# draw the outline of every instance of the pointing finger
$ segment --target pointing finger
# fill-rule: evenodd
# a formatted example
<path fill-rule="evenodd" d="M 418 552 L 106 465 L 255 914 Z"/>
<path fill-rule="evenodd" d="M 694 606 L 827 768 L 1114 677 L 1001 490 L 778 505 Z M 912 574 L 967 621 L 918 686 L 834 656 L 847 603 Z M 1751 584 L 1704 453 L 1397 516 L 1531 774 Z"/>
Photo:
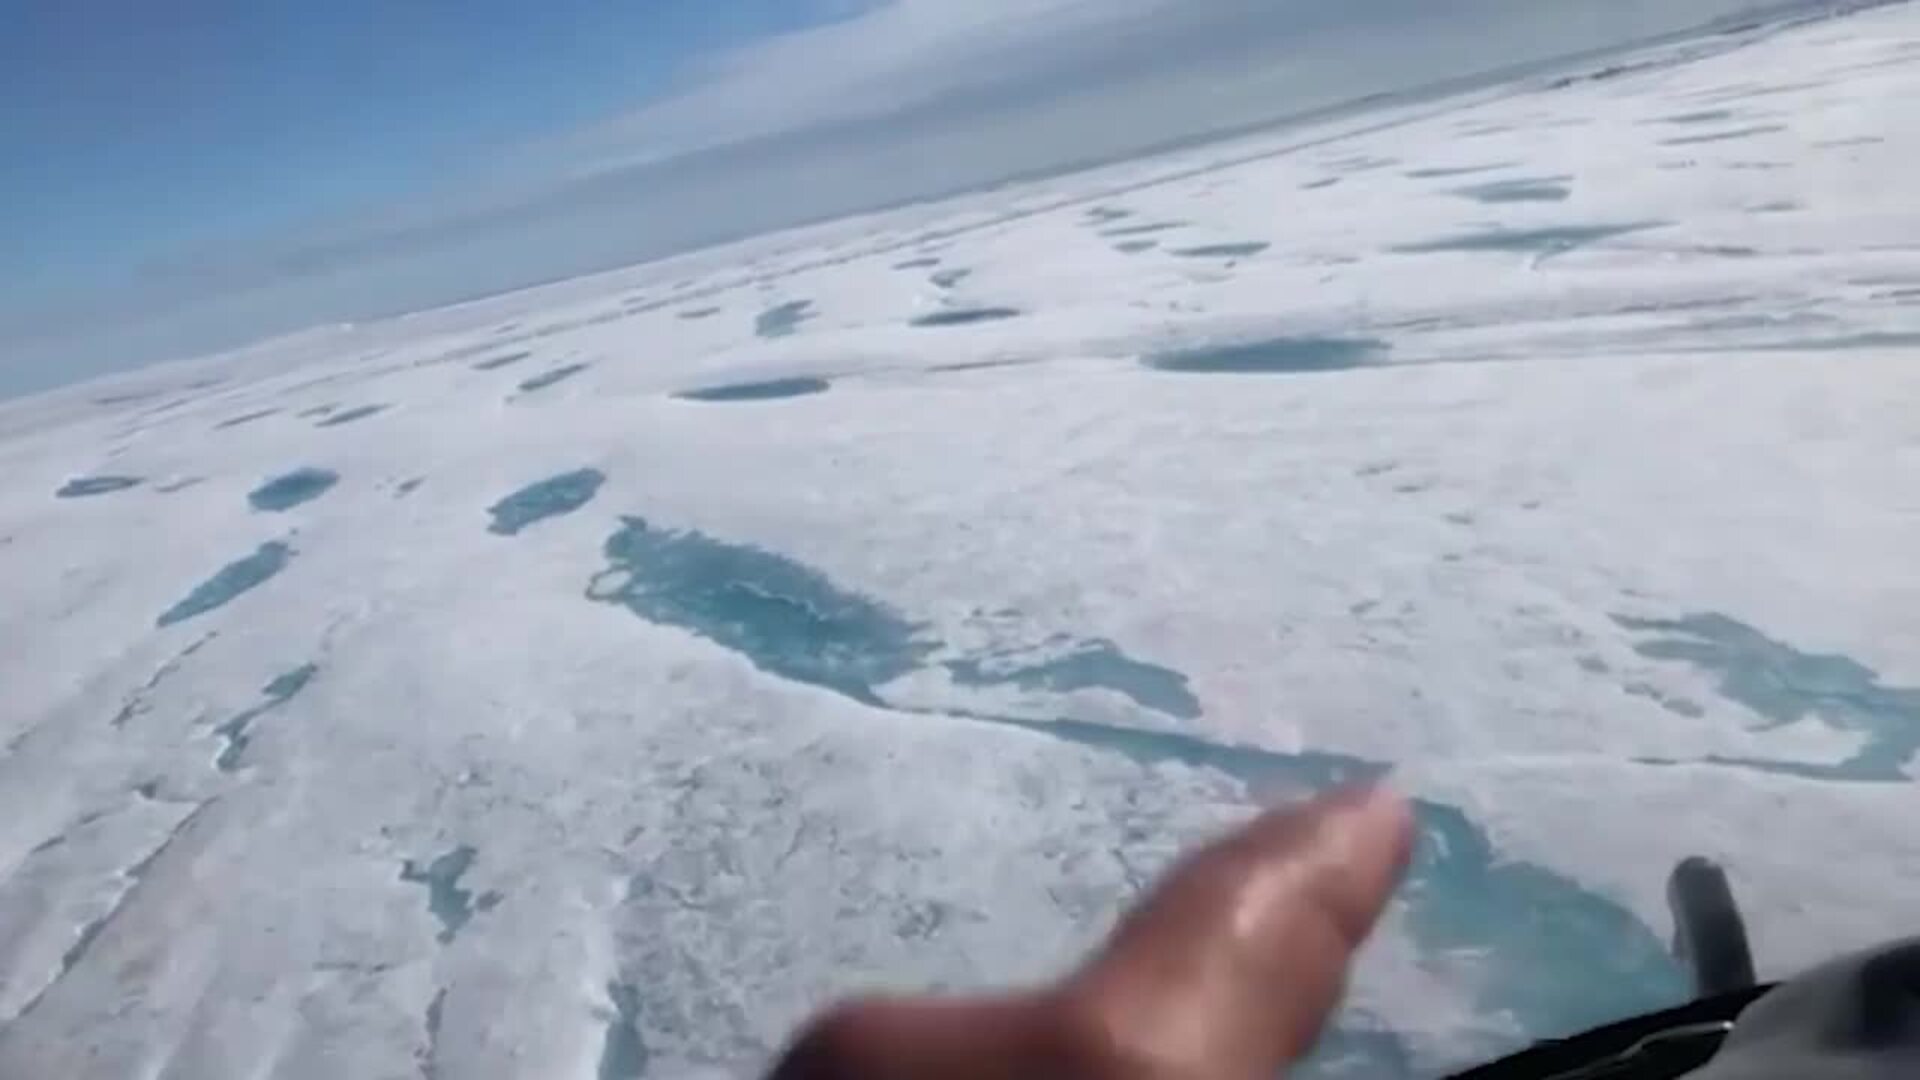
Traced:
<path fill-rule="evenodd" d="M 1140 906 L 1123 921 L 1102 951 L 1076 980 L 1075 996 L 1104 1054 L 1126 1064 L 1115 1075 L 1215 1078 L 1271 1076 L 1309 1050 L 1342 994 L 1350 959 L 1383 911 L 1409 858 L 1413 823 L 1407 803 L 1386 791 L 1351 792 L 1268 814 L 1178 863 Z"/>

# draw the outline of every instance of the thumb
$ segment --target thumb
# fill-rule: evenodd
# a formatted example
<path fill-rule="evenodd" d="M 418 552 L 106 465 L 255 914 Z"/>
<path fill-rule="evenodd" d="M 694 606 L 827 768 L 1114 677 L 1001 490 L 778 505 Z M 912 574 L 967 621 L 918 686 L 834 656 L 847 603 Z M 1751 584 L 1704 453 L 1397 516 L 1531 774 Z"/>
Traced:
<path fill-rule="evenodd" d="M 1404 870 L 1411 849 L 1412 817 L 1405 801 L 1383 790 L 1351 792 L 1270 813 L 1181 861 L 1117 928 L 1104 949 L 1065 988 L 1067 1001 L 1104 1075 L 1175 1080 L 1235 1080 L 1272 1077 L 1309 1051 L 1342 995 L 1352 955 L 1372 929 Z"/>
<path fill-rule="evenodd" d="M 1309 1050 L 1341 994 L 1348 962 L 1384 907 L 1409 856 L 1412 819 L 1403 800 L 1382 792 L 1353 792 L 1269 813 L 1180 862 L 1121 923 L 1085 967 L 1059 984 L 1031 992 L 970 999 L 898 998 L 845 1003 L 819 1018 L 789 1047 L 771 1075 L 776 1080 L 1024 1080 L 1041 1075 L 1100 1080 L 1268 1080 Z"/>

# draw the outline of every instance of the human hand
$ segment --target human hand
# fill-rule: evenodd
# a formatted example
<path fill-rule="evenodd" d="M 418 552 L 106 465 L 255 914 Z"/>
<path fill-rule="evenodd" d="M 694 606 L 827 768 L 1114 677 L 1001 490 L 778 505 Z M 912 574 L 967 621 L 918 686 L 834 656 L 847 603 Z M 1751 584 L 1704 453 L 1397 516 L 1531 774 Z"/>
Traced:
<path fill-rule="evenodd" d="M 1408 861 L 1414 828 L 1407 803 L 1384 790 L 1350 792 L 1271 812 L 1179 861 L 1079 970 L 1040 990 L 973 999 L 909 998 L 875 999 L 838 1005 L 808 1026 L 771 1074 L 777 1080 L 1270 1080 L 1309 1052 L 1343 992 L 1348 965 L 1387 903 Z"/>

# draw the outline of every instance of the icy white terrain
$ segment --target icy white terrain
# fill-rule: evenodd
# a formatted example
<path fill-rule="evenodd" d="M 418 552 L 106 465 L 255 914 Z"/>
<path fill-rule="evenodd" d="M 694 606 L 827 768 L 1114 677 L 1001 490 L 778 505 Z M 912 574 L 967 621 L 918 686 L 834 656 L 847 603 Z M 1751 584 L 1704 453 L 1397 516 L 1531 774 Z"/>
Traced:
<path fill-rule="evenodd" d="M 994 985 L 1044 975 L 1072 959 L 1173 852 L 1270 800 L 1385 771 L 1420 800 L 1424 844 L 1317 1075 L 1407 1077 L 1678 999 L 1685 983 L 1665 953 L 1664 873 L 1689 852 L 1728 863 L 1769 976 L 1920 925 L 1920 206 L 1920 10 L 1907 7 L 1738 32 L 1551 77 L 802 232 L 389 323 L 337 329 L 0 405 L 0 1077 L 583 1078 L 749 1076 L 811 1006 L 856 988 Z"/>

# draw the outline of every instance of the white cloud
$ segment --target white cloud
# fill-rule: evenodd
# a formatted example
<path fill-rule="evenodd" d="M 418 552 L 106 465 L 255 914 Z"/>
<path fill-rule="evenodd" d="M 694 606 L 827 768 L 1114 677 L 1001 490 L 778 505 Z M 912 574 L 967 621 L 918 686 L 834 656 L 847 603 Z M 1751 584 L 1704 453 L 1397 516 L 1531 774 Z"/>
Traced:
<path fill-rule="evenodd" d="M 501 152 L 485 176 L 461 176 L 439 192 L 294 236 L 175 265 L 139 295 L 91 304 L 117 317 L 0 331 L 17 342 L 33 338 L 27 357 L 96 356 L 115 365 L 164 351 L 204 350 L 322 322 L 362 318 L 652 258 L 671 251 L 1088 161 L 1125 156 L 1160 143 L 1275 121 L 1310 108 L 1687 28 L 1757 6 L 1750 0 L 932 0 L 844 0 L 837 20 L 716 56 L 686 73 L 670 94 L 605 123 Z"/>
<path fill-rule="evenodd" d="M 1382 80 L 1416 81 L 1623 42 L 1755 8 L 1752 0 L 1407 0 L 935 0 L 884 0 L 848 20 L 758 43 L 714 59 L 694 72 L 678 93 L 552 146 L 567 166 L 591 172 L 640 167 L 727 145 L 935 110 L 954 99 L 993 98 L 1020 109 L 1044 109 L 1064 99 L 1152 86 L 1190 104 L 1227 109 L 1245 123 L 1347 95 L 1379 91 Z M 1208 126 L 1208 116 L 1150 115 L 1159 134 L 1161 125 Z M 1232 82 L 1249 80 L 1264 97 L 1256 103 L 1234 98 Z"/>
<path fill-rule="evenodd" d="M 626 155 L 604 159 L 602 165 L 639 165 L 734 142 L 830 123 L 852 121 L 921 107 L 945 95 L 1044 69 L 1048 54 L 1091 36 L 1110 35 L 1212 0 L 1184 4 L 1177 0 L 886 0 L 853 18 L 759 42 L 712 59 L 694 70 L 682 92 L 576 136 L 582 148 L 628 147 Z"/>

